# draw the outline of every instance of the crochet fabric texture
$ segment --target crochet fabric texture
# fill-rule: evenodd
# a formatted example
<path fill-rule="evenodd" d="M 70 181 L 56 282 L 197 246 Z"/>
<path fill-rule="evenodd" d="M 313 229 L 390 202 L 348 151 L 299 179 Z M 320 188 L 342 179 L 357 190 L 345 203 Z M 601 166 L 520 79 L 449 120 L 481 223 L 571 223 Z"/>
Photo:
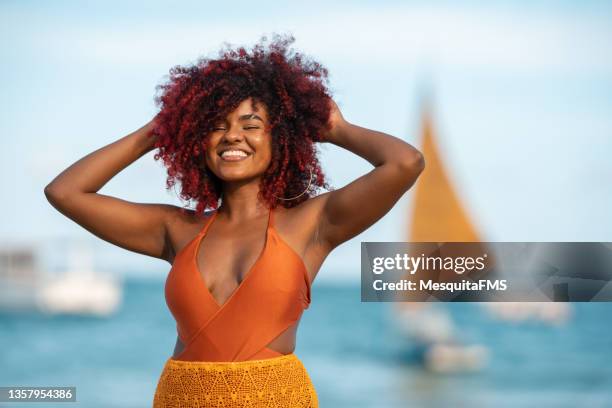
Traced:
<path fill-rule="evenodd" d="M 171 357 L 166 361 L 157 385 L 152 408 L 226 407 L 231 408 L 261 407 L 272 408 L 280 407 L 287 408 L 318 408 L 317 394 L 305 367 L 295 354 L 291 353 L 286 355 L 266 359 L 231 362 L 208 362 L 175 360 Z"/>

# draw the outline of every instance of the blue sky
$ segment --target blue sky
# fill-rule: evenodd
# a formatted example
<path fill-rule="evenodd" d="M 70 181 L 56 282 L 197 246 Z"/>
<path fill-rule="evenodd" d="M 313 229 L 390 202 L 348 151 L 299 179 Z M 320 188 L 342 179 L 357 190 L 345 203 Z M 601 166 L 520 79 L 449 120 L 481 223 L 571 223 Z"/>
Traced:
<path fill-rule="evenodd" d="M 171 66 L 189 64 L 201 56 L 214 56 L 223 43 L 251 46 L 262 34 L 291 33 L 297 38 L 293 48 L 316 59 L 329 69 L 331 90 L 347 121 L 397 136 L 418 146 L 419 122 L 419 91 L 426 86 L 432 91 L 438 136 L 451 175 L 484 237 L 491 241 L 611 241 L 612 227 L 609 210 L 612 200 L 610 156 L 612 149 L 612 6 L 605 2 L 440 2 L 309 2 L 304 4 L 235 2 L 224 4 L 149 2 L 15 2 L 0 3 L 2 73 L 0 175 L 4 193 L 1 202 L 0 242 L 34 242 L 51 252 L 62 238 L 85 239 L 93 243 L 100 269 L 139 270 L 150 276 L 166 276 L 167 263 L 129 252 L 101 241 L 53 209 L 45 200 L 42 188 L 59 172 L 83 156 L 137 129 L 157 112 L 153 102 L 156 85 L 163 82 Z M 407 194 L 385 218 L 329 255 L 319 279 L 359 278 L 359 241 L 403 241 L 411 195 Z M 99 192 L 138 202 L 163 202 L 181 205 L 176 196 L 164 190 L 165 170 L 149 153 L 118 175 Z M 323 167 L 334 185 L 340 187 L 372 169 L 366 161 L 334 146 L 321 147 Z"/>

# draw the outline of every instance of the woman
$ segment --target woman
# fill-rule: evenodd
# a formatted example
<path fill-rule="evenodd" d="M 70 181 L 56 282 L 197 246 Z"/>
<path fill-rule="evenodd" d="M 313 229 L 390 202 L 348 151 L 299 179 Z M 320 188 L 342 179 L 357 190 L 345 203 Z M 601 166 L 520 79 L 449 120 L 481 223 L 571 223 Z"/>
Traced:
<path fill-rule="evenodd" d="M 163 94 L 155 100 L 162 106 L 155 119 L 136 131 L 82 158 L 56 177 L 45 189 L 46 196 L 58 210 L 101 238 L 129 250 L 162 259 L 172 265 L 165 286 L 166 301 L 177 322 L 177 343 L 172 357 L 168 358 L 160 377 L 154 399 L 154 407 L 219 406 L 318 407 L 317 394 L 302 363 L 293 352 L 299 318 L 310 303 L 310 288 L 326 256 L 336 247 L 360 233 L 380 219 L 414 183 L 425 165 L 421 154 L 409 144 L 392 136 L 346 122 L 321 80 L 327 77 L 326 69 L 298 54 L 290 56 L 287 47 L 294 38 L 276 38 L 267 51 L 260 43 L 249 53 L 243 48 L 222 53 L 218 59 L 202 59 L 194 66 L 173 68 L 170 81 L 162 86 Z M 132 203 L 96 192 L 123 168 L 157 147 L 156 159 L 162 158 L 168 168 L 168 189 L 179 179 L 182 198 L 197 201 L 195 210 L 164 204 Z M 326 186 L 316 155 L 316 143 L 334 143 L 368 160 L 376 168 L 342 188 L 313 196 L 314 186 Z"/>

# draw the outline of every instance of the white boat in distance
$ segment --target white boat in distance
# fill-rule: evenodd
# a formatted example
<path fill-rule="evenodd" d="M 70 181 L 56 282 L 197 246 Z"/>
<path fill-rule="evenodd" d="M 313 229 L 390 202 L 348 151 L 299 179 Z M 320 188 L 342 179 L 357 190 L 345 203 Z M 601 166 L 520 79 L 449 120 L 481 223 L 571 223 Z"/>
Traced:
<path fill-rule="evenodd" d="M 68 268 L 58 273 L 50 273 L 41 268 L 34 248 L 30 246 L 6 247 L 0 248 L 0 312 L 30 312 L 34 311 L 52 315 L 64 314 L 75 315 L 109 316 L 116 312 L 121 303 L 122 293 L 122 285 L 119 279 L 111 275 L 95 271 L 91 249 L 86 244 L 75 244 L 70 246 Z"/>

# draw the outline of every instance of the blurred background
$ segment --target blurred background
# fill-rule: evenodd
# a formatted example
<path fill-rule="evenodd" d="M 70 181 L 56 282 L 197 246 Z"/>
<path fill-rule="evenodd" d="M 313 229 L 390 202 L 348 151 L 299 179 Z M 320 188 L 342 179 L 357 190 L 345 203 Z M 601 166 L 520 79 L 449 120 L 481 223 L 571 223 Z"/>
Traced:
<path fill-rule="evenodd" d="M 251 46 L 264 34 L 293 33 L 296 49 L 328 67 L 331 91 L 347 121 L 399 137 L 425 151 L 428 168 L 419 181 L 381 221 L 330 254 L 313 285 L 312 304 L 302 319 L 296 352 L 311 373 L 322 407 L 503 406 L 612 406 L 612 304 L 600 303 L 508 305 L 456 304 L 419 305 L 360 302 L 360 242 L 418 240 L 434 229 L 438 240 L 521 241 L 611 241 L 612 165 L 612 3 L 596 1 L 419 2 L 413 1 L 271 3 L 134 2 L 4 1 L 0 3 L 1 64 L 0 123 L 0 176 L 3 189 L 0 213 L 0 386 L 77 386 L 77 407 L 149 407 L 165 360 L 171 355 L 176 338 L 175 323 L 165 304 L 163 288 L 169 264 L 107 244 L 55 210 L 46 200 L 42 190 L 58 173 L 83 156 L 141 127 L 155 115 L 155 86 L 163 82 L 172 66 L 192 64 L 201 56 L 214 57 L 223 44 Z M 165 191 L 165 170 L 150 152 L 110 181 L 100 192 L 136 202 L 158 202 L 183 205 L 173 190 Z M 332 185 L 339 188 L 372 169 L 370 163 L 333 145 L 320 146 L 321 162 Z"/>

